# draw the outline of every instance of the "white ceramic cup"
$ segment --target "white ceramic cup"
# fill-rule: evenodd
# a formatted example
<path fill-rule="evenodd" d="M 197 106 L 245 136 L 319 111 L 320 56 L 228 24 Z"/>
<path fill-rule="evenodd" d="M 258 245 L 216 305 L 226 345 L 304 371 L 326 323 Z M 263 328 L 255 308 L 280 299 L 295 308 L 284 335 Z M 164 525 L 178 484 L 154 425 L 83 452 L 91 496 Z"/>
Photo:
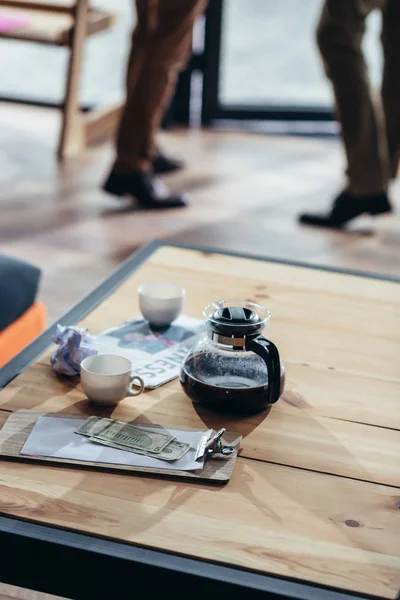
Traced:
<path fill-rule="evenodd" d="M 98 404 L 109 406 L 114 406 L 127 396 L 136 396 L 142 393 L 144 389 L 144 383 L 142 378 L 132 373 L 133 366 L 130 360 L 122 356 L 98 354 L 85 358 L 81 364 L 81 381 L 82 387 L 88 399 Z"/>
<path fill-rule="evenodd" d="M 144 284 L 138 289 L 139 297 L 139 303 L 141 312 L 144 318 L 148 320 L 151 325 L 157 327 L 162 327 L 170 325 L 180 314 L 182 311 L 185 294 L 185 288 L 173 284 L 172 283 L 150 283 Z"/>

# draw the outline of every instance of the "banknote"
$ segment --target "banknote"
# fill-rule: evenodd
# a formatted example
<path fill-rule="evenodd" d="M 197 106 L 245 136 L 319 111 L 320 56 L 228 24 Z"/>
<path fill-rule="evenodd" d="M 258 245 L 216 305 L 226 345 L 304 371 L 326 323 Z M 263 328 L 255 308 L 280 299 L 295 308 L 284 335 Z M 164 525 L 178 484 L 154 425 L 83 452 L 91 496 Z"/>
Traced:
<path fill-rule="evenodd" d="M 128 423 L 116 422 L 114 421 L 99 432 L 92 435 L 90 439 L 93 441 L 96 439 L 100 441 L 102 440 L 116 443 L 116 444 L 130 448 L 135 448 L 149 452 L 156 453 L 161 452 L 175 437 L 164 431 L 158 430 L 153 430 L 146 428 L 141 428 Z"/>
<path fill-rule="evenodd" d="M 81 423 L 75 431 L 75 433 L 85 436 L 90 437 L 96 433 L 98 433 L 104 428 L 114 421 L 108 418 L 104 418 L 93 416 L 91 416 Z"/>
<path fill-rule="evenodd" d="M 160 453 L 154 453 L 120 445 L 114 442 L 110 442 L 96 438 L 90 438 L 89 441 L 117 449 L 143 455 L 165 461 L 175 461 L 183 457 L 190 449 L 190 444 L 180 442 L 176 440 L 171 441 Z"/>
<path fill-rule="evenodd" d="M 113 430 L 118 429 L 122 429 L 125 431 L 132 426 L 137 430 L 152 431 L 148 426 L 133 425 L 125 422 L 101 417 L 91 416 L 84 422 L 79 425 L 75 432 L 76 433 L 90 438 L 95 435 L 98 435 L 112 424 L 114 425 Z M 154 431 L 155 433 L 159 433 L 159 431 Z M 165 435 L 163 431 L 160 432 Z"/>

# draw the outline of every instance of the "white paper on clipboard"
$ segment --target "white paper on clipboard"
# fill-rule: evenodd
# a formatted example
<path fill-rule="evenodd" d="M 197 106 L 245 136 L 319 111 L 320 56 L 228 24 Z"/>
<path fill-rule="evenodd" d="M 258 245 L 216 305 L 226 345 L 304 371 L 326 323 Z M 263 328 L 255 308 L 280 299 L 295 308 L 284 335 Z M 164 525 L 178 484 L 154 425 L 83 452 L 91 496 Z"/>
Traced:
<path fill-rule="evenodd" d="M 151 457 L 93 443 L 86 437 L 76 434 L 75 429 L 86 420 L 46 416 L 42 416 L 38 420 L 21 450 L 21 454 L 27 456 L 45 456 L 55 458 L 63 458 L 75 460 L 135 466 L 171 470 L 196 470 L 204 467 L 204 457 L 198 459 L 197 449 L 203 440 L 208 440 L 212 430 L 200 431 L 190 431 L 176 430 L 169 427 L 163 428 L 182 442 L 191 444 L 191 448 L 182 458 L 172 462 L 167 462 Z"/>

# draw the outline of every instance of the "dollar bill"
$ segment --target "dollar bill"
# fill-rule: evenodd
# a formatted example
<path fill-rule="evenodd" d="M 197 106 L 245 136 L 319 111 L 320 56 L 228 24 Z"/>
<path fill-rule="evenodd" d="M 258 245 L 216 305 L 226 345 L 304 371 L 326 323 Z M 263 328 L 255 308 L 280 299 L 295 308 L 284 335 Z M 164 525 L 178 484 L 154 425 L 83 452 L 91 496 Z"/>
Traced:
<path fill-rule="evenodd" d="M 113 442 L 119 445 L 127 447 L 154 453 L 159 453 L 175 438 L 171 435 L 163 431 L 158 431 L 145 428 L 142 429 L 131 424 L 113 421 L 99 432 L 92 435 L 90 439 L 95 442 L 95 440 Z"/>
<path fill-rule="evenodd" d="M 158 454 L 144 450 L 135 449 L 116 443 L 97 439 L 91 436 L 97 435 L 104 429 L 113 423 L 117 423 L 121 425 L 127 425 L 124 422 L 102 417 L 91 416 L 78 426 L 75 433 L 91 438 L 90 441 L 123 450 L 145 455 L 167 461 L 174 461 L 183 457 L 190 449 L 190 445 L 177 440 L 173 440 Z M 148 430 L 149 426 L 145 425 L 141 426 L 137 424 L 138 429 Z"/>
<path fill-rule="evenodd" d="M 127 446 L 120 445 L 114 442 L 110 442 L 96 438 L 91 438 L 89 441 L 109 447 L 142 455 L 166 461 L 175 461 L 183 457 L 190 449 L 190 444 L 183 443 L 176 440 L 171 441 L 160 453 L 154 453 L 150 452 L 127 447 Z"/>
<path fill-rule="evenodd" d="M 144 430 L 146 433 L 148 430 L 153 431 L 150 426 L 144 425 L 134 425 L 120 421 L 101 417 L 91 416 L 86 419 L 85 422 L 81 423 L 75 431 L 75 433 L 89 437 L 89 438 L 95 435 L 99 435 L 100 433 L 114 423 L 115 427 L 112 429 L 119 428 L 126 430 L 128 426 L 129 427 L 133 426 L 135 429 Z M 159 433 L 159 431 L 155 431 L 155 433 Z M 165 433 L 162 430 L 161 433 Z"/>
<path fill-rule="evenodd" d="M 78 426 L 74 433 L 88 437 L 90 437 L 96 433 L 98 433 L 114 421 L 112 419 L 104 418 L 93 416 L 91 416 Z"/>

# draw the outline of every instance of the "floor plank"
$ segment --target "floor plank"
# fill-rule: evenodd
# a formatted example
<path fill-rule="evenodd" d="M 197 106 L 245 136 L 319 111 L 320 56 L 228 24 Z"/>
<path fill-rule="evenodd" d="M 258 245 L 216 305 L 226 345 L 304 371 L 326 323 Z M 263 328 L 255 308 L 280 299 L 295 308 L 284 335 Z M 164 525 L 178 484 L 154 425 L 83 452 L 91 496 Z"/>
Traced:
<path fill-rule="evenodd" d="M 60 597 L 44 593 L 42 593 L 10 585 L 0 583 L 0 600 L 62 600 L 62 598 Z"/>

